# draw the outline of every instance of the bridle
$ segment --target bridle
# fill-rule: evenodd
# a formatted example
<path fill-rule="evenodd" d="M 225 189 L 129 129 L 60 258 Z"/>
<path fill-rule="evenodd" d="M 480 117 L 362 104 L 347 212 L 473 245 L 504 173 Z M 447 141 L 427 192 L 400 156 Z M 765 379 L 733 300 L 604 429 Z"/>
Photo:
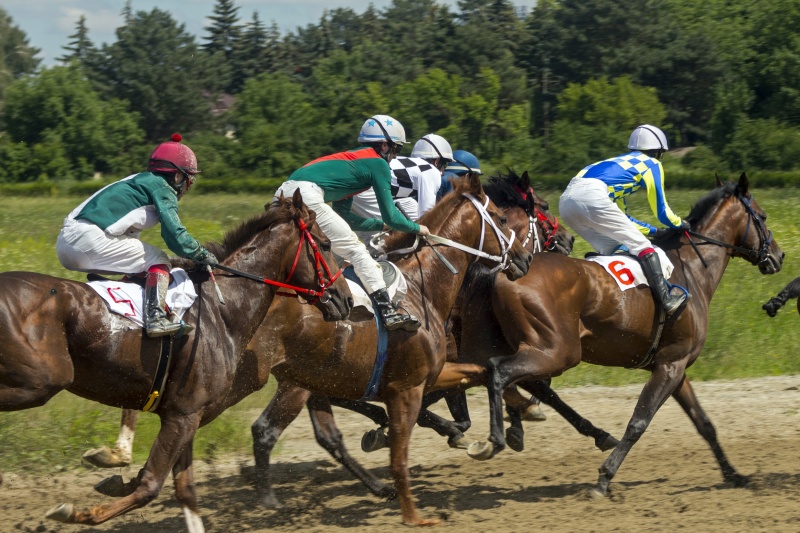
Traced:
<path fill-rule="evenodd" d="M 276 281 L 239 271 L 219 264 L 214 267 L 235 275 L 274 286 L 295 291 L 294 293 L 283 292 L 279 291 L 276 295 L 297 298 L 301 294 L 311 297 L 308 304 L 323 303 L 330 301 L 329 289 L 343 272 L 341 268 L 333 275 L 320 250 L 307 224 L 299 215 L 295 215 L 294 220 L 299 229 L 300 237 L 293 264 L 284 282 Z M 309 289 L 293 285 L 288 283 L 294 275 L 297 266 L 305 243 L 312 249 L 315 261 L 315 268 L 320 289 Z"/>
<path fill-rule="evenodd" d="M 694 236 L 703 240 L 705 243 L 714 244 L 725 248 L 731 250 L 731 256 L 735 253 L 755 264 L 766 263 L 769 259 L 769 248 L 772 242 L 773 235 L 771 231 L 766 228 L 762 219 L 753 211 L 751 198 L 747 198 L 741 194 L 737 194 L 737 198 L 741 201 L 748 215 L 748 219 L 744 237 L 741 242 L 746 242 L 752 222 L 759 234 L 760 241 L 760 245 L 758 250 L 730 244 L 708 237 L 691 230 L 686 230 L 687 237 L 706 268 L 707 266 L 697 247 L 689 236 Z"/>
<path fill-rule="evenodd" d="M 529 230 L 523 244 L 525 248 L 533 235 L 535 241 L 533 245 L 533 253 L 537 253 L 538 236 L 536 232 L 536 221 L 540 224 L 545 239 L 538 251 L 553 251 L 556 247 L 557 243 L 556 238 L 559 225 L 558 217 L 552 216 L 552 219 L 543 213 L 534 202 L 534 209 L 533 213 L 528 212 L 529 226 Z M 535 194 L 532 187 L 528 187 L 527 192 L 517 185 L 513 186 L 525 201 L 528 196 Z"/>
<path fill-rule="evenodd" d="M 507 270 L 510 266 L 510 252 L 516 236 L 514 231 L 509 229 L 511 236 L 507 238 L 497 226 L 487 208 L 490 201 L 487 196 L 483 203 L 470 193 L 461 193 L 464 197 L 470 200 L 481 216 L 482 220 L 480 241 L 477 249 L 465 245 L 442 237 L 431 234 L 424 238 L 435 252 L 434 243 L 458 249 L 475 256 L 475 261 L 483 258 L 499 263 L 496 267 L 489 272 L 494 273 L 501 270 Z M 492 255 L 483 251 L 487 225 L 495 232 L 500 248 L 500 255 Z M 418 234 L 412 247 L 385 252 L 377 238 L 373 238 L 371 245 L 383 255 L 404 255 L 415 252 L 418 248 L 420 238 Z"/>

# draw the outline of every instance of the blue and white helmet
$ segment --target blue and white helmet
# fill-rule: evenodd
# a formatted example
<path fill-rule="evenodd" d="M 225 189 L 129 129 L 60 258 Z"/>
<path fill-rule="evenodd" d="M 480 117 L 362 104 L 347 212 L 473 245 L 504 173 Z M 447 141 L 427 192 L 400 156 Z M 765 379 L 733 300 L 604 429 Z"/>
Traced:
<path fill-rule="evenodd" d="M 365 121 L 360 131 L 358 138 L 358 142 L 363 143 L 377 143 L 385 141 L 396 145 L 403 146 L 406 142 L 406 137 L 404 128 L 400 122 L 387 115 L 374 115 Z"/>
<path fill-rule="evenodd" d="M 667 139 L 662 130 L 657 127 L 647 124 L 638 126 L 634 129 L 630 137 L 628 145 L 628 149 L 633 150 L 657 150 L 668 151 L 668 146 Z"/>
<path fill-rule="evenodd" d="M 447 165 L 445 172 L 449 174 L 462 175 L 469 173 L 483 174 L 481 173 L 479 159 L 471 153 L 463 150 L 457 150 L 453 152 L 453 161 Z"/>

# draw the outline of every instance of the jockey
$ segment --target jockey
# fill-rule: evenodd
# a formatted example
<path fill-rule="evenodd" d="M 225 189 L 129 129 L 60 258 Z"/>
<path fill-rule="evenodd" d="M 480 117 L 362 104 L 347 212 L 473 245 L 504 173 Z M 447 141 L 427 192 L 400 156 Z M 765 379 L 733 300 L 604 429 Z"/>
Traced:
<path fill-rule="evenodd" d="M 666 311 L 668 316 L 675 312 L 688 299 L 688 293 L 672 294 L 663 276 L 659 258 L 646 235 L 653 236 L 658 228 L 627 215 L 625 197 L 645 186 L 651 209 L 660 222 L 671 228 L 689 229 L 689 223 L 675 215 L 667 203 L 664 192 L 664 173 L 660 160 L 663 154 L 668 148 L 666 136 L 659 128 L 646 124 L 636 127 L 629 138 L 628 148 L 631 152 L 586 166 L 572 179 L 560 199 L 559 212 L 563 220 L 598 252 L 602 254 L 611 254 L 622 244 L 634 255 L 638 257 L 648 281 L 656 297 Z"/>
<path fill-rule="evenodd" d="M 377 306 L 382 320 L 388 330 L 402 329 L 414 332 L 422 324 L 414 315 L 398 313 L 387 292 L 380 265 L 371 257 L 364 244 L 358 238 L 354 230 L 379 232 L 385 224 L 395 230 L 429 236 L 428 228 L 406 218 L 394 205 L 391 192 L 391 173 L 389 164 L 406 142 L 404 127 L 388 115 L 375 115 L 364 122 L 357 139 L 363 145 L 354 150 L 337 153 L 314 160 L 292 173 L 276 192 L 276 197 L 281 194 L 290 196 L 299 189 L 307 206 L 316 212 L 317 223 L 331 242 L 332 251 L 352 264 L 356 273 Z M 374 189 L 382 219 L 365 219 L 350 212 L 354 195 L 370 188 Z M 325 204 L 332 201 L 332 207 Z"/>
<path fill-rule="evenodd" d="M 457 179 L 472 173 L 482 175 L 478 158 L 471 153 L 463 150 L 457 150 L 453 152 L 453 161 L 447 165 L 443 174 L 440 187 L 437 193 L 437 199 L 441 199 L 444 195 L 452 190 L 451 178 Z"/>
<path fill-rule="evenodd" d="M 173 253 L 201 264 L 213 266 L 217 264 L 216 258 L 188 233 L 178 217 L 178 202 L 194 182 L 198 172 L 196 156 L 189 147 L 181 143 L 181 135 L 174 134 L 171 141 L 158 145 L 150 156 L 146 171 L 134 174 L 101 189 L 73 210 L 66 218 L 56 244 L 58 259 L 65 268 L 82 272 L 135 274 L 147 272 L 145 291 L 145 327 L 148 337 L 158 337 L 191 331 L 192 326 L 181 322 L 172 322 L 167 317 L 165 300 L 169 282 L 170 260 L 164 251 L 140 240 L 141 231 L 160 223 L 162 239 Z"/>
<path fill-rule="evenodd" d="M 441 136 L 434 134 L 426 134 L 415 143 L 410 157 L 398 156 L 390 161 L 390 167 L 392 172 L 391 191 L 394 202 L 402 212 L 415 221 L 435 205 L 444 170 L 447 164 L 453 161 L 453 153 L 449 143 Z M 376 195 L 372 188 L 353 197 L 352 212 L 360 217 L 369 219 L 381 217 Z"/>

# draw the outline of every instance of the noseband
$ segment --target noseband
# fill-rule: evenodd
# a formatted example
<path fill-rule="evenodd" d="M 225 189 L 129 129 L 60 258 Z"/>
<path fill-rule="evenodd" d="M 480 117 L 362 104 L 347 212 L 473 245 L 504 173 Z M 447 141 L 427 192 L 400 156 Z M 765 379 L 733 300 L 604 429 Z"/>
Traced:
<path fill-rule="evenodd" d="M 291 269 L 284 282 L 275 281 L 243 272 L 218 264 L 214 267 L 235 275 L 274 286 L 295 291 L 294 293 L 278 292 L 277 296 L 296 297 L 302 294 L 312 297 L 309 303 L 313 304 L 318 302 L 325 303 L 330 300 L 329 289 L 342 273 L 342 268 L 332 275 L 330 268 L 319 250 L 318 246 L 307 224 L 300 216 L 296 214 L 294 221 L 300 230 L 300 237 L 296 254 Z M 310 289 L 288 284 L 294 274 L 305 243 L 312 249 L 315 260 L 315 268 L 320 289 Z M 324 301 L 322 297 L 327 297 Z"/>
<path fill-rule="evenodd" d="M 532 247 L 533 253 L 537 253 L 538 235 L 536 229 L 536 223 L 538 222 L 542 229 L 543 235 L 545 240 L 541 245 L 539 251 L 553 251 L 557 244 L 556 238 L 559 225 L 558 217 L 553 216 L 552 220 L 540 210 L 534 200 L 534 212 L 532 213 L 527 210 L 529 222 L 529 230 L 523 243 L 522 243 L 525 248 L 533 235 L 535 242 Z M 527 200 L 528 195 L 534 195 L 533 187 L 529 187 L 526 191 L 517 185 L 514 185 L 514 189 L 521 195 L 524 200 Z"/>

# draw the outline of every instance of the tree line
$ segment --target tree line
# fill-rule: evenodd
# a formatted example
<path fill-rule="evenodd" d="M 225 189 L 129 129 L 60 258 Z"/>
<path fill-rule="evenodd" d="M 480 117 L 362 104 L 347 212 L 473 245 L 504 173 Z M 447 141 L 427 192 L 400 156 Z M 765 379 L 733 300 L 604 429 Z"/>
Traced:
<path fill-rule="evenodd" d="M 29 38 L 0 7 L 0 183 L 80 181 L 96 177 L 117 178 L 141 169 L 154 145 L 177 130 L 193 146 L 207 179 L 234 180 L 281 179 L 306 162 L 327 153 L 352 148 L 361 123 L 373 113 L 389 113 L 404 123 L 410 142 L 430 131 L 445 136 L 455 148 L 471 150 L 491 169 L 527 169 L 537 173 L 570 176 L 588 163 L 623 152 L 629 132 L 639 123 L 655 123 L 667 132 L 671 146 L 691 148 L 667 165 L 687 171 L 796 171 L 800 165 L 800 52 L 800 34 L 791 30 L 800 19 L 800 4 L 789 0 L 754 2 L 747 0 L 542 0 L 529 12 L 506 0 L 460 0 L 454 9 L 431 0 L 395 0 L 385 9 L 370 7 L 360 14 L 349 8 L 325 9 L 319 22 L 282 34 L 275 23 L 266 24 L 258 12 L 243 16 L 234 0 L 217 0 L 201 37 L 193 36 L 165 10 L 135 11 L 126 2 L 114 42 L 96 47 L 81 16 L 57 66 L 43 69 Z"/>

